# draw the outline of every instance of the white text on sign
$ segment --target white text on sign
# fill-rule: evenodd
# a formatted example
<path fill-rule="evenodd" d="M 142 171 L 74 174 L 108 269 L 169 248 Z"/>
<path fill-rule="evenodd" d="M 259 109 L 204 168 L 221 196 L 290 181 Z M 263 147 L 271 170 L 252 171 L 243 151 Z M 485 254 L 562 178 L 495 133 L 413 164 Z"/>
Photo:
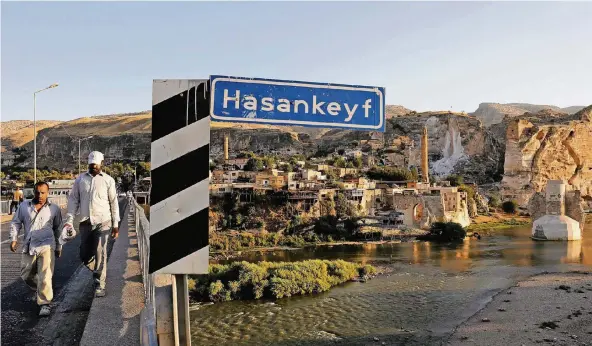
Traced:
<path fill-rule="evenodd" d="M 346 111 L 347 117 L 343 120 L 347 122 L 351 121 L 360 106 L 358 103 L 351 104 L 347 103 L 318 101 L 316 95 L 313 95 L 311 100 L 295 99 L 291 100 L 284 98 L 278 99 L 276 104 L 274 97 L 263 97 L 260 99 L 250 95 L 241 97 L 240 90 L 229 91 L 228 89 L 224 89 L 223 108 L 226 109 L 232 106 L 238 110 L 242 108 L 246 111 L 258 111 L 271 112 L 276 111 L 284 113 L 297 113 L 301 114 L 326 115 L 337 116 L 342 109 Z M 368 118 L 372 100 L 367 98 L 361 106 L 364 110 L 364 117 Z"/>

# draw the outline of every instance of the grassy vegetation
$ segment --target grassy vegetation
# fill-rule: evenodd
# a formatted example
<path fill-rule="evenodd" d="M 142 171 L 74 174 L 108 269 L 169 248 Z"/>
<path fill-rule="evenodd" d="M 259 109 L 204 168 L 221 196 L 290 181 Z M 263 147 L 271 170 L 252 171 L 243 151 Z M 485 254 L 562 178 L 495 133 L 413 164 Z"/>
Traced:
<path fill-rule="evenodd" d="M 517 220 L 513 218 L 509 220 L 505 220 L 498 222 L 492 222 L 475 224 L 475 222 L 467 227 L 467 231 L 480 231 L 492 229 L 499 229 L 515 227 L 516 226 L 527 225 L 531 223 L 530 221 L 522 220 Z"/>
<path fill-rule="evenodd" d="M 341 260 L 309 260 L 298 262 L 261 262 L 257 263 L 237 262 L 226 265 L 215 264 L 210 266 L 208 275 L 191 276 L 189 280 L 189 288 L 192 298 L 198 301 L 209 301 L 218 302 L 222 301 L 273 298 L 277 299 L 297 295 L 312 294 L 326 291 L 335 286 L 359 277 L 368 277 L 376 274 L 376 269 L 369 265 L 362 265 Z"/>
<path fill-rule="evenodd" d="M 279 233 L 260 233 L 256 234 L 248 232 L 243 232 L 231 234 L 230 233 L 210 232 L 209 244 L 212 251 L 239 251 L 245 249 L 252 249 L 258 247 L 301 247 L 307 244 L 320 242 L 323 240 L 315 234 L 310 234 L 305 236 L 299 235 L 283 235 Z"/>

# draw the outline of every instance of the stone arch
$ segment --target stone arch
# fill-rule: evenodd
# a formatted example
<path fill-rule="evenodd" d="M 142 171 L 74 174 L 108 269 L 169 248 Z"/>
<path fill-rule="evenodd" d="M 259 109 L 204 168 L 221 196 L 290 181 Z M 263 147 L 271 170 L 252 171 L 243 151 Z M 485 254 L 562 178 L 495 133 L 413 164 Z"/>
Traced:
<path fill-rule="evenodd" d="M 423 216 L 423 204 L 419 203 L 413 207 L 413 220 L 417 222 L 421 221 L 421 220 Z"/>

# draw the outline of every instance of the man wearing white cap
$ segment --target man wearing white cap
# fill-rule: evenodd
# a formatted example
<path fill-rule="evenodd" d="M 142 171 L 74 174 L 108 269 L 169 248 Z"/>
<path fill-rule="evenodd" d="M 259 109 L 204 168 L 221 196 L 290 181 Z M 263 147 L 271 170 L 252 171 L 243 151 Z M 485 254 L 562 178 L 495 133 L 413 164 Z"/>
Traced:
<path fill-rule="evenodd" d="M 101 152 L 94 151 L 89 154 L 88 161 L 88 171 L 78 176 L 68 198 L 68 210 L 65 225 L 73 226 L 74 215 L 80 215 L 80 223 L 79 230 L 81 238 L 80 253 L 80 258 L 87 268 L 93 272 L 95 285 L 95 297 L 101 297 L 105 295 L 107 264 L 107 246 L 110 234 L 115 239 L 118 235 L 118 227 L 120 219 L 115 179 L 101 171 L 104 157 Z"/>

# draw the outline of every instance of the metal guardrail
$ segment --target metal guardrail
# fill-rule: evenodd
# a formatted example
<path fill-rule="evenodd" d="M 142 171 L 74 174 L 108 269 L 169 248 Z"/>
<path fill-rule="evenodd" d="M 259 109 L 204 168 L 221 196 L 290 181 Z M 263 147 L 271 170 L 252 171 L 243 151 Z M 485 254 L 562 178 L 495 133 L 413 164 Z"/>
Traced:
<path fill-rule="evenodd" d="M 128 198 L 129 212 L 133 212 L 135 222 L 135 226 L 138 243 L 139 258 L 141 267 L 145 298 L 145 307 L 141 313 L 140 332 L 140 345 L 154 346 L 158 345 L 156 327 L 155 293 L 154 288 L 153 278 L 149 271 L 148 264 L 150 252 L 149 239 L 149 222 L 142 207 L 136 202 L 135 198 Z"/>

